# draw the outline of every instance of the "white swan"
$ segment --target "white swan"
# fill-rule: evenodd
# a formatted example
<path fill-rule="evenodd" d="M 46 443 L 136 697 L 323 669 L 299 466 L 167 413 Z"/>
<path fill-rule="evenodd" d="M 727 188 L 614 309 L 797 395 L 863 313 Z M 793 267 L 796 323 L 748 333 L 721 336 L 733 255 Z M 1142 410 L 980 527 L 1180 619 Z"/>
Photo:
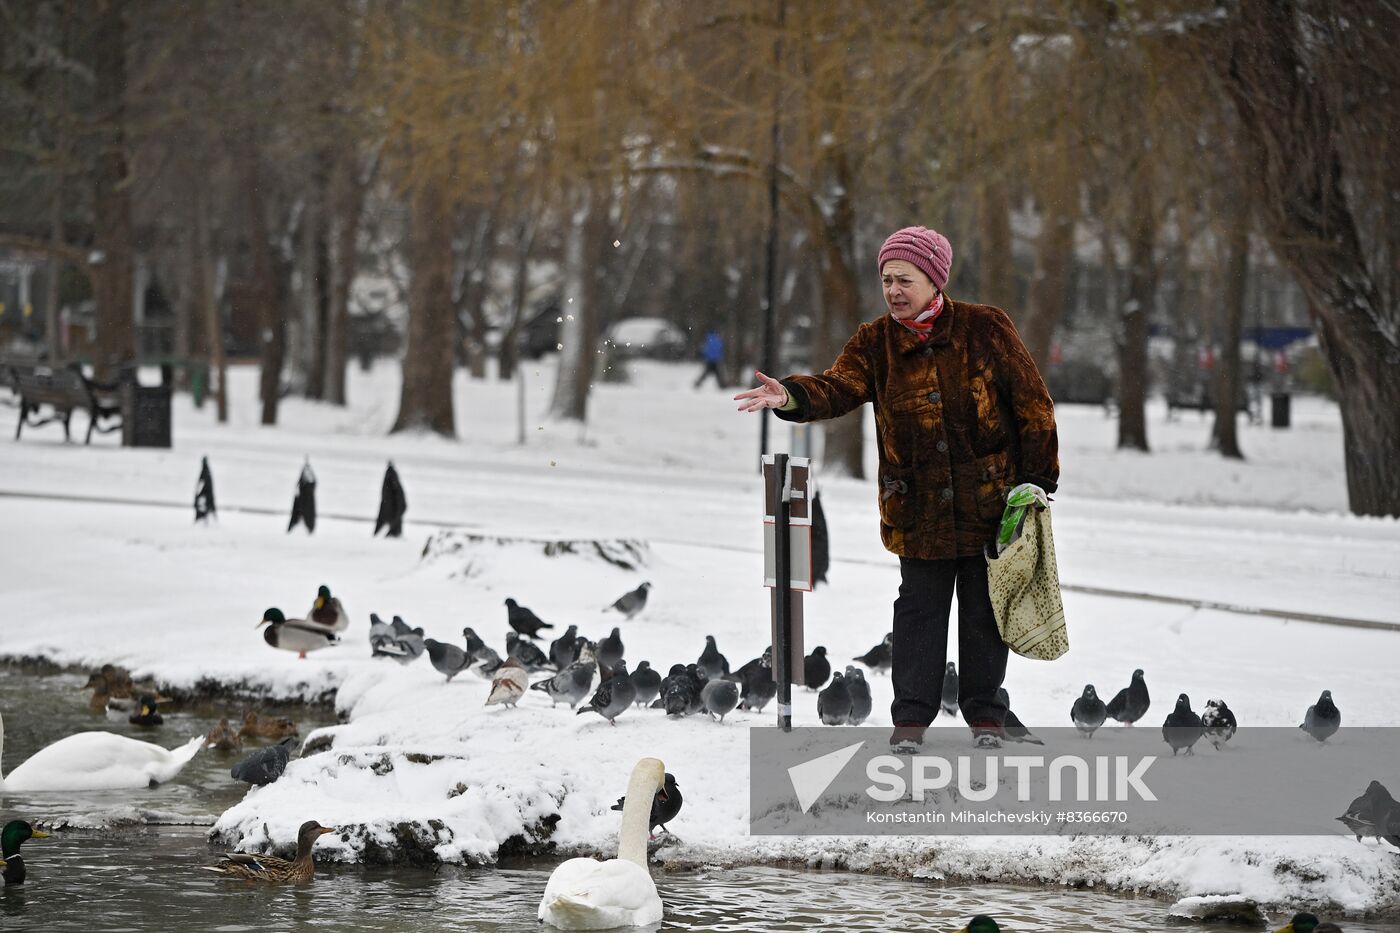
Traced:
<path fill-rule="evenodd" d="M 203 744 L 204 736 L 199 736 L 174 750 L 107 732 L 81 732 L 64 738 L 38 751 L 6 777 L 0 764 L 0 789 L 13 792 L 20 791 L 93 790 L 144 788 L 170 780 L 177 775 Z M 3 717 L 0 717 L 0 763 L 3 759 L 4 732 Z"/>
<path fill-rule="evenodd" d="M 635 767 L 628 784 L 624 806 L 617 858 L 605 861 L 588 858 L 572 858 L 557 867 L 547 883 L 538 912 L 538 919 L 564 930 L 590 930 L 651 924 L 662 920 L 663 906 L 647 867 L 647 847 L 651 806 L 658 789 L 664 786 L 665 768 L 659 759 L 643 758 Z"/>

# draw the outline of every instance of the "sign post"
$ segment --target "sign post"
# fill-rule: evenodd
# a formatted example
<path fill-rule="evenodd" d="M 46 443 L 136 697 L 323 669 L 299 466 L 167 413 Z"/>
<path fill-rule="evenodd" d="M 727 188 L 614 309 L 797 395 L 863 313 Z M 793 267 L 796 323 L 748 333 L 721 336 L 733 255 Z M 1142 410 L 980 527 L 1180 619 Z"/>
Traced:
<path fill-rule="evenodd" d="M 771 588 L 772 649 L 774 679 L 777 685 L 778 726 L 786 731 L 791 729 L 791 686 L 805 683 L 802 602 L 802 592 L 812 590 L 812 514 L 809 492 L 811 469 L 809 460 L 780 453 L 762 457 L 765 493 L 764 584 Z"/>

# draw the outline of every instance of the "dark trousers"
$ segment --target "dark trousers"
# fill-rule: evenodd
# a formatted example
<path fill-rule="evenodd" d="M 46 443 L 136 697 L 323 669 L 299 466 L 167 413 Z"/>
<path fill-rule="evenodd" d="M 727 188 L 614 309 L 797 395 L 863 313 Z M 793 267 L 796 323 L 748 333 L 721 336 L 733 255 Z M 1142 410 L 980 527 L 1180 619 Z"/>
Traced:
<path fill-rule="evenodd" d="M 718 361 L 706 361 L 704 369 L 694 384 L 695 389 L 699 389 L 707 377 L 713 375 L 716 383 L 718 387 L 723 388 L 724 384 L 723 376 Z"/>
<path fill-rule="evenodd" d="M 900 559 L 902 578 L 898 597 L 894 603 L 892 677 L 895 697 L 891 709 L 893 722 L 929 725 L 939 711 L 946 663 L 950 607 L 955 588 L 958 600 L 959 672 L 959 704 L 968 724 L 1002 726 L 1007 708 L 996 700 L 995 692 L 1005 678 L 1008 650 L 998 631 L 989 593 L 985 559 L 979 555 L 945 560 Z"/>

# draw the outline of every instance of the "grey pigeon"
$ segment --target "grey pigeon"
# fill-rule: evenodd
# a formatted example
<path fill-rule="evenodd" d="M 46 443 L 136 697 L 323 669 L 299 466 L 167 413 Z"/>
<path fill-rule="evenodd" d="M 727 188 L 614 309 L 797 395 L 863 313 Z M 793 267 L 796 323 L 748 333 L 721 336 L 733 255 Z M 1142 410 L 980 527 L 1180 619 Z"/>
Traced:
<path fill-rule="evenodd" d="M 687 664 L 682 678 L 689 682 L 688 698 L 689 702 L 687 713 L 694 714 L 704 711 L 703 689 L 708 680 L 707 673 L 696 664 Z"/>
<path fill-rule="evenodd" d="M 831 665 L 827 657 L 827 652 L 825 646 L 818 646 L 813 649 L 812 653 L 804 658 L 804 677 L 806 689 L 814 691 L 825 685 L 831 674 Z"/>
<path fill-rule="evenodd" d="M 415 627 L 405 633 L 397 636 L 396 641 L 402 650 L 397 660 L 402 664 L 406 664 L 420 657 L 426 651 L 426 646 L 422 627 Z"/>
<path fill-rule="evenodd" d="M 569 625 L 563 635 L 551 642 L 549 654 L 550 659 L 557 669 L 562 671 L 577 659 L 578 648 L 575 643 L 577 636 L 577 625 Z"/>
<path fill-rule="evenodd" d="M 597 663 L 597 644 L 583 636 L 578 636 L 575 640 L 574 660 Z"/>
<path fill-rule="evenodd" d="M 943 712 L 951 716 L 957 716 L 959 711 L 959 677 L 954 662 L 949 661 L 946 665 L 941 692 L 941 708 Z"/>
<path fill-rule="evenodd" d="M 1150 705 L 1150 697 L 1142 669 L 1135 669 L 1129 686 L 1119 691 L 1106 705 L 1107 715 L 1117 721 L 1130 726 L 1145 714 Z"/>
<path fill-rule="evenodd" d="M 551 669 L 550 663 L 543 650 L 527 639 L 522 637 L 514 632 L 507 632 L 506 637 L 507 649 L 507 657 L 517 659 L 527 671 L 533 673 Z"/>
<path fill-rule="evenodd" d="M 1352 801 L 1344 815 L 1337 817 L 1355 836 L 1359 843 L 1364 836 L 1380 838 L 1400 848 L 1400 805 L 1380 782 L 1372 780 L 1363 794 Z"/>
<path fill-rule="evenodd" d="M 638 663 L 637 668 L 632 674 L 631 678 L 637 693 L 636 703 L 640 707 L 648 706 L 659 695 L 662 678 L 659 672 L 651 668 L 649 661 L 643 660 Z"/>
<path fill-rule="evenodd" d="M 653 831 L 659 826 L 669 833 L 666 824 L 677 816 L 683 804 L 683 798 L 673 775 L 667 771 L 665 775 L 663 787 L 658 789 L 654 797 L 650 813 L 649 828 Z M 623 810 L 625 803 L 625 797 L 620 797 L 611 809 L 617 811 Z"/>
<path fill-rule="evenodd" d="M 864 677 L 863 673 L 856 667 L 848 665 L 845 670 L 844 679 L 851 702 L 851 707 L 847 722 L 853 726 L 859 726 L 868 718 L 872 709 L 872 700 L 869 686 Z"/>
<path fill-rule="evenodd" d="M 1011 741 L 1040 745 L 1045 743 L 1037 737 L 1025 726 L 1021 722 L 1010 707 L 1009 695 L 1004 688 L 998 688 L 995 692 L 996 697 L 1006 710 L 1003 722 L 1003 731 L 1006 738 Z"/>
<path fill-rule="evenodd" d="M 650 582 L 643 582 L 640 586 L 620 597 L 609 606 L 605 607 L 602 611 L 616 610 L 623 613 L 629 621 L 644 609 L 651 586 Z"/>
<path fill-rule="evenodd" d="M 842 673 L 837 672 L 832 675 L 830 684 L 818 694 L 817 708 L 820 719 L 826 725 L 842 725 L 847 723 L 851 714 L 852 701 Z"/>
<path fill-rule="evenodd" d="M 508 610 L 508 625 L 518 633 L 533 639 L 538 637 L 538 632 L 542 629 L 551 629 L 555 626 L 543 622 L 529 609 L 521 606 L 512 598 L 506 598 L 505 603 Z"/>
<path fill-rule="evenodd" d="M 369 635 L 372 656 L 398 656 L 402 650 L 398 645 L 394 630 L 390 624 L 385 622 L 375 613 L 371 612 L 370 616 L 371 624 Z"/>
<path fill-rule="evenodd" d="M 893 632 L 885 636 L 881 643 L 875 646 L 862 656 L 858 656 L 853 659 L 871 668 L 872 672 L 889 671 L 892 661 Z"/>
<path fill-rule="evenodd" d="M 530 689 L 542 691 L 550 697 L 553 706 L 560 701 L 567 702 L 571 708 L 576 708 L 578 702 L 588 695 L 592 687 L 597 665 L 591 662 L 574 662 L 553 677 L 531 684 Z"/>
<path fill-rule="evenodd" d="M 1237 727 L 1236 717 L 1223 700 L 1209 699 L 1201 716 L 1205 737 L 1217 751 L 1222 748 L 1235 734 Z"/>
<path fill-rule="evenodd" d="M 397 614 L 392 617 L 391 627 L 396 637 L 402 637 L 416 630 L 411 627 Z"/>
<path fill-rule="evenodd" d="M 625 646 L 620 636 L 620 628 L 614 627 L 609 635 L 600 640 L 598 644 L 597 655 L 598 661 L 602 668 L 610 670 L 624 657 Z"/>
<path fill-rule="evenodd" d="M 718 651 L 715 638 L 711 635 L 707 635 L 705 647 L 697 661 L 697 666 L 704 671 L 707 679 L 716 679 L 729 672 L 729 666 L 726 658 Z"/>
<path fill-rule="evenodd" d="M 1334 704 L 1330 690 L 1323 690 L 1316 704 L 1308 708 L 1304 721 L 1299 727 L 1319 742 L 1323 742 L 1339 730 L 1341 719 L 1340 711 Z"/>
<path fill-rule="evenodd" d="M 706 711 L 718 721 L 722 723 L 724 716 L 736 707 L 739 697 L 738 685 L 730 681 L 722 679 L 713 679 L 706 682 L 701 692 L 701 697 Z"/>
<path fill-rule="evenodd" d="M 1178 751 L 1184 750 L 1186 755 L 1194 755 L 1193 746 L 1204 734 L 1201 717 L 1192 711 L 1188 696 L 1182 692 L 1179 696 L 1174 710 L 1167 716 L 1162 728 L 1163 739 L 1172 747 L 1174 758 Z"/>
<path fill-rule="evenodd" d="M 1075 700 L 1072 706 L 1071 713 L 1072 722 L 1081 735 L 1090 738 L 1097 729 L 1102 726 L 1107 716 L 1106 706 L 1098 696 L 1093 685 L 1089 684 L 1084 687 L 1081 697 Z"/>
<path fill-rule="evenodd" d="M 486 679 L 494 679 L 494 675 L 504 662 L 496 651 L 488 646 L 484 646 L 476 658 L 477 664 L 473 671 Z"/>
<path fill-rule="evenodd" d="M 776 695 L 777 685 L 773 678 L 772 657 L 771 645 L 765 649 L 762 656 L 746 663 L 733 674 L 727 676 L 731 679 L 737 679 L 741 686 L 740 707 L 747 710 L 761 711 Z"/>
<path fill-rule="evenodd" d="M 691 706 L 690 693 L 693 688 L 693 682 L 687 671 L 686 665 L 673 664 L 660 684 L 658 697 L 652 704 L 652 708 L 663 709 L 668 716 L 681 716 L 688 715 Z"/>
<path fill-rule="evenodd" d="M 446 676 L 448 682 L 468 667 L 471 661 L 464 650 L 454 645 L 441 642 L 430 638 L 423 641 L 433 667 Z"/>
<path fill-rule="evenodd" d="M 483 652 L 486 647 L 485 641 L 478 635 L 472 627 L 468 626 L 463 628 L 462 633 L 465 644 L 465 652 L 475 661 L 482 660 L 482 656 Z"/>
<path fill-rule="evenodd" d="M 628 673 L 625 661 L 620 661 L 616 665 L 610 678 L 600 684 L 587 705 L 578 708 L 576 714 L 582 714 L 586 712 L 596 712 L 603 716 L 611 725 L 615 725 L 615 719 L 635 701 L 636 691 Z"/>
<path fill-rule="evenodd" d="M 258 786 L 265 786 L 274 782 L 283 774 L 290 758 L 291 748 L 299 740 L 294 736 L 284 739 L 276 745 L 256 750 L 233 765 L 229 773 L 234 779 Z"/>

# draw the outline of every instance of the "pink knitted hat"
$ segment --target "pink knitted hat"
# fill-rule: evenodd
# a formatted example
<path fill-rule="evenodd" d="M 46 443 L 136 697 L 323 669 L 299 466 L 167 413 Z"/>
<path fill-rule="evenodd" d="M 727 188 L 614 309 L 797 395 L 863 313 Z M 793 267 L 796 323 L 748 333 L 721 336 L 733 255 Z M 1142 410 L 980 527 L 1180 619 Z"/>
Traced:
<path fill-rule="evenodd" d="M 908 261 L 924 272 L 940 292 L 945 289 L 950 273 L 952 257 L 951 247 L 946 237 L 936 231 L 920 226 L 912 226 L 896 231 L 887 238 L 878 254 L 877 268 L 882 271 L 886 262 L 892 259 Z"/>

